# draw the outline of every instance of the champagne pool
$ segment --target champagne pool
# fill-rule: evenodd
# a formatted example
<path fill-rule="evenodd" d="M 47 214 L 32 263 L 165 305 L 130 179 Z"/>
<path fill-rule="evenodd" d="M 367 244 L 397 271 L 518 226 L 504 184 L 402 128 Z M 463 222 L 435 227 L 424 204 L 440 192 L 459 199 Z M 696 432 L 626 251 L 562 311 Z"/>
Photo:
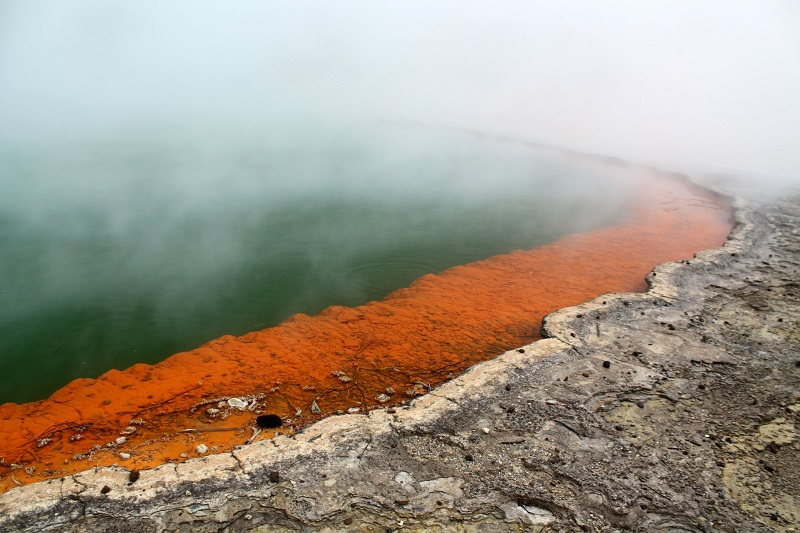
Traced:
<path fill-rule="evenodd" d="M 0 403 L 41 400 L 73 379 L 98 376 L 109 369 L 156 362 L 225 334 L 237 335 L 275 325 L 296 313 L 315 314 L 332 305 L 352 306 L 379 299 L 424 275 L 499 254 L 547 243 L 562 235 L 610 224 L 619 218 L 629 194 L 618 181 L 557 158 L 517 146 L 445 133 L 375 127 L 362 134 L 335 133 L 234 147 L 127 143 L 32 148 L 0 151 L 0 174 L 5 189 L 0 205 Z"/>
<path fill-rule="evenodd" d="M 317 135 L 234 148 L 163 145 L 109 145 L 5 152 L 1 163 L 14 194 L 3 197 L 0 239 L 2 246 L 2 393 L 7 403 L 0 406 L 0 490 L 112 463 L 138 470 L 232 448 L 254 438 L 295 431 L 325 416 L 400 405 L 481 361 L 538 339 L 544 315 L 609 292 L 645 291 L 645 275 L 658 263 L 689 258 L 699 250 L 719 246 L 731 231 L 729 204 L 678 176 L 608 160 L 501 139 L 436 131 L 377 128 L 357 134 Z"/>

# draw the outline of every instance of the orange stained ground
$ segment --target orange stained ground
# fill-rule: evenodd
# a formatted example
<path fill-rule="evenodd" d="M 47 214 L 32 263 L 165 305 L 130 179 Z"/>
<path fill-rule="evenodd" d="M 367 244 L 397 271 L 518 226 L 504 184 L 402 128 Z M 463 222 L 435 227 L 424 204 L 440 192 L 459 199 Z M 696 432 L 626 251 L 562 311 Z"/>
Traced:
<path fill-rule="evenodd" d="M 399 404 L 423 393 L 478 362 L 537 339 L 544 315 L 606 293 L 646 290 L 645 275 L 658 263 L 691 257 L 697 251 L 721 245 L 731 230 L 730 206 L 719 198 L 678 178 L 643 171 L 631 183 L 639 184 L 624 219 L 616 226 L 561 238 L 557 242 L 528 251 L 517 251 L 423 277 L 381 301 L 354 308 L 332 307 L 313 317 L 297 315 L 278 326 L 238 337 L 224 336 L 191 351 L 177 354 L 156 365 L 136 365 L 124 371 L 111 370 L 97 379 L 77 379 L 41 402 L 0 405 L 0 492 L 25 484 L 114 463 L 134 471 L 198 456 L 197 446 L 204 444 L 210 453 L 228 450 L 251 439 L 258 414 L 279 414 L 284 421 L 280 432 L 289 433 L 323 417 L 342 412 L 355 412 Z M 265 430 L 255 438 L 269 438 L 276 430 Z"/>

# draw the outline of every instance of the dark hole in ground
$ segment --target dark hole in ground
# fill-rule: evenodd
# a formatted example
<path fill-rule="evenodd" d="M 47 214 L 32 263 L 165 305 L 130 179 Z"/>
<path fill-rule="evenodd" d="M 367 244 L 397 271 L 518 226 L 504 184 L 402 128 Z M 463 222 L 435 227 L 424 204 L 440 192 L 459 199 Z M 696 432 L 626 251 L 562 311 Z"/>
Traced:
<path fill-rule="evenodd" d="M 281 417 L 275 414 L 270 414 L 268 415 L 261 415 L 256 418 L 256 423 L 260 428 L 265 429 L 278 428 L 282 426 L 282 421 Z"/>

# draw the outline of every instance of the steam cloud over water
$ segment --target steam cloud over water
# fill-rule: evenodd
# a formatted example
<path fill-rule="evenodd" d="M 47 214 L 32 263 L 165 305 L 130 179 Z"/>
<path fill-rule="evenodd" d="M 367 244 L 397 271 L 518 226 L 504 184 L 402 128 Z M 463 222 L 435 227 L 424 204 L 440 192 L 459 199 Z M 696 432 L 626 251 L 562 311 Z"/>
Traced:
<path fill-rule="evenodd" d="M 306 121 L 360 122 L 376 119 L 409 120 L 483 130 L 679 168 L 758 174 L 761 179 L 796 180 L 800 169 L 800 108 L 795 104 L 800 88 L 800 7 L 793 1 L 628 2 L 624 1 L 442 2 L 300 1 L 176 2 L 12 1 L 0 3 L 0 135 L 6 142 L 119 137 L 198 137 L 216 143 Z"/>
<path fill-rule="evenodd" d="M 613 177 L 514 145 L 482 140 L 452 133 L 377 125 L 360 129 L 306 130 L 300 138 L 283 129 L 281 137 L 254 145 L 203 147 L 162 142 L 96 142 L 0 151 L 0 171 L 9 176 L 0 221 L 0 315 L 0 368 L 5 379 L 0 401 L 42 397 L 69 378 L 95 376 L 111 368 L 124 368 L 138 362 L 154 362 L 225 334 L 240 334 L 274 325 L 296 312 L 315 314 L 330 305 L 357 305 L 380 298 L 423 275 L 498 254 L 546 243 L 561 235 L 618 220 L 628 197 Z M 595 205 L 591 200 L 613 189 L 619 191 L 607 202 Z"/>
<path fill-rule="evenodd" d="M 430 272 L 616 221 L 627 201 L 618 183 L 514 145 L 457 133 L 456 129 L 540 142 L 676 168 L 752 176 L 780 186 L 800 177 L 800 109 L 794 103 L 800 91 L 800 11 L 793 2 L 706 2 L 699 4 L 607 2 L 218 2 L 8 1 L 0 3 L 0 376 L 1 401 L 39 398 L 54 388 L 31 362 L 41 361 L 57 379 L 90 375 L 192 347 L 216 336 L 268 326 L 295 312 L 312 313 L 331 303 L 356 305 Z M 281 309 L 258 307 L 266 300 L 283 302 Z"/>

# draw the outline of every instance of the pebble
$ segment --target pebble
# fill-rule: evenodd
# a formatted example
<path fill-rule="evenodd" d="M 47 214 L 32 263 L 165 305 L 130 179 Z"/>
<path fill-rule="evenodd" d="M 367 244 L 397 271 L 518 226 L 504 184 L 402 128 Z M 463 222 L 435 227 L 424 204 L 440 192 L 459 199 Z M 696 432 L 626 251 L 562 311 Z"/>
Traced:
<path fill-rule="evenodd" d="M 120 458 L 124 460 L 127 460 L 131 458 L 131 455 L 128 453 L 123 452 L 119 453 Z"/>
<path fill-rule="evenodd" d="M 488 427 L 485 427 L 481 428 L 481 430 L 484 434 L 488 434 L 490 433 L 490 429 Z"/>
<path fill-rule="evenodd" d="M 208 449 L 207 445 L 203 444 L 200 444 L 195 447 L 196 452 L 200 454 L 205 454 L 208 450 Z"/>
<path fill-rule="evenodd" d="M 281 482 L 280 481 L 280 475 L 278 471 L 271 471 L 269 475 L 270 482 L 275 483 Z"/>
<path fill-rule="evenodd" d="M 234 408 L 243 409 L 247 407 L 248 403 L 245 401 L 239 398 L 230 398 L 227 402 L 229 406 Z"/>
<path fill-rule="evenodd" d="M 604 368 L 610 368 L 611 364 L 611 362 L 609 361 L 604 361 L 602 365 L 603 365 Z"/>

